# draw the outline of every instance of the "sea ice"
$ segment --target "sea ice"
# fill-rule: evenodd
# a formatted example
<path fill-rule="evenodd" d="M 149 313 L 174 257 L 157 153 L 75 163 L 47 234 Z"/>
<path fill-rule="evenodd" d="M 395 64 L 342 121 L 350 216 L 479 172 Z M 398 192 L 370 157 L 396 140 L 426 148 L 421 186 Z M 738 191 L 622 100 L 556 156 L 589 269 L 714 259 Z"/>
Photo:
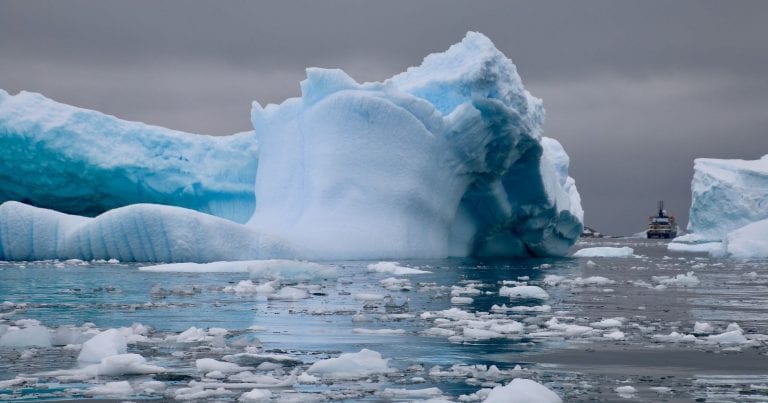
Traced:
<path fill-rule="evenodd" d="M 368 270 L 374 272 L 386 273 L 396 275 L 423 274 L 432 273 L 429 271 L 423 270 L 402 266 L 395 262 L 378 262 L 378 263 L 366 265 Z"/>
<path fill-rule="evenodd" d="M 89 340 L 82 344 L 82 348 L 78 356 L 77 360 L 81 362 L 99 362 L 106 357 L 121 354 L 125 354 L 127 350 L 127 343 L 125 338 L 117 329 L 108 329 L 96 335 Z"/>
<path fill-rule="evenodd" d="M 524 299 L 530 299 L 545 300 L 549 299 L 549 294 L 541 288 L 537 286 L 523 286 L 509 287 L 503 286 L 499 291 L 499 296 L 507 296 L 511 298 Z"/>
<path fill-rule="evenodd" d="M 634 257 L 634 249 L 629 247 L 593 247 L 591 248 L 584 248 L 577 251 L 572 255 L 575 257 L 622 257 Z"/>
<path fill-rule="evenodd" d="M 34 325 L 23 328 L 12 328 L 3 333 L 0 339 L 0 346 L 11 347 L 50 347 L 52 344 L 51 336 L 49 331 L 45 326 Z"/>
<path fill-rule="evenodd" d="M 312 375 L 318 375 L 325 378 L 340 379 L 357 379 L 366 377 L 375 374 L 384 374 L 393 372 L 395 370 L 388 366 L 388 359 L 383 359 L 378 352 L 366 349 L 362 349 L 359 353 L 345 353 L 336 358 L 330 358 L 313 363 L 306 372 Z"/>
<path fill-rule="evenodd" d="M 116 381 L 114 382 L 108 382 L 105 384 L 92 387 L 85 392 L 89 395 L 96 396 L 107 396 L 111 397 L 124 396 L 128 396 L 134 393 L 134 389 L 133 388 L 128 381 Z"/>
<path fill-rule="evenodd" d="M 516 378 L 505 386 L 498 386 L 492 389 L 483 403 L 562 403 L 562 399 L 557 394 L 540 383 L 528 379 Z"/>

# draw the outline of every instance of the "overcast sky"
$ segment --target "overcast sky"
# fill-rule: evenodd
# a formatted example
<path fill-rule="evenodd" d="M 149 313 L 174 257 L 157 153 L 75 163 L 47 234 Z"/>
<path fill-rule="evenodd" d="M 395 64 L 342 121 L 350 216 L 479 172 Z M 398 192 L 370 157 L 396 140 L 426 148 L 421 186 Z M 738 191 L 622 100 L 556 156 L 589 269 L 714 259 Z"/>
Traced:
<path fill-rule="evenodd" d="M 56 100 L 130 119 L 197 133 L 222 135 L 251 129 L 249 118 L 250 101 L 277 102 L 299 94 L 298 84 L 307 66 L 340 67 L 359 81 L 382 80 L 419 62 L 426 54 L 444 50 L 471 29 L 485 33 L 517 66 L 527 88 L 543 100 L 547 111 L 544 133 L 561 141 L 571 157 L 571 175 L 576 179 L 586 213 L 586 224 L 606 233 L 629 234 L 643 230 L 657 200 L 664 199 L 671 212 L 687 223 L 693 158 L 701 157 L 754 159 L 768 153 L 768 1 L 537 1 L 516 2 L 452 1 L 279 1 L 269 2 L 221 1 L 0 1 L 0 87 L 12 93 L 23 89 L 42 93 Z"/>

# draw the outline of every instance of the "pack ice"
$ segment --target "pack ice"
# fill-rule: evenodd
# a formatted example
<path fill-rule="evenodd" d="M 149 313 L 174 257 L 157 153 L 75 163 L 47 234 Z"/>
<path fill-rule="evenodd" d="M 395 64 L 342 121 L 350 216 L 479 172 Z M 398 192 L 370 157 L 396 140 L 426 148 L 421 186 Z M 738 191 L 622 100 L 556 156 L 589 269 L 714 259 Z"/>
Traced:
<path fill-rule="evenodd" d="M 117 208 L 93 218 L 77 217 L 16 203 L 0 205 L 0 259 L 75 258 L 115 258 L 125 261 L 194 261 L 282 258 L 341 259 L 350 258 L 418 258 L 475 255 L 484 256 L 564 255 L 581 233 L 583 213 L 574 180 L 568 176 L 569 158 L 557 140 L 541 137 L 544 112 L 541 101 L 526 92 L 514 65 L 484 35 L 472 32 L 445 52 L 427 56 L 421 64 L 382 82 L 359 84 L 341 70 L 310 68 L 301 84 L 301 97 L 263 107 L 254 101 L 252 119 L 258 144 L 249 133 L 222 140 L 183 134 L 60 105 L 34 94 L 2 95 L 0 106 L 0 142 L 14 145 L 20 154 L 38 145 L 46 152 L 34 158 L 10 154 L 4 165 L 23 165 L 45 183 L 36 189 L 19 177 L 0 181 L 2 188 L 16 189 L 16 199 L 48 200 L 55 205 L 62 192 L 70 204 L 102 194 L 132 203 L 130 194 L 151 185 L 164 199 L 156 201 L 181 207 L 140 204 Z M 50 166 L 67 165 L 69 157 L 87 174 L 64 191 L 44 182 Z M 250 203 L 256 200 L 255 209 L 245 224 L 236 223 L 254 207 L 242 197 L 241 184 L 253 176 L 258 161 L 255 185 L 251 182 Z M 50 180 L 67 182 L 74 168 L 67 167 Z M 136 172 L 128 172 L 118 165 L 123 158 L 133 159 Z M 118 142 L 111 149 L 103 145 L 110 141 Z M 184 189 L 201 189 L 199 195 Z"/>
<path fill-rule="evenodd" d="M 768 257 L 768 209 L 768 155 L 756 160 L 696 159 L 694 165 L 694 175 L 692 183 L 692 202 L 688 227 L 689 234 L 676 238 L 670 248 L 689 248 L 704 245 L 713 254 L 725 254 L 739 258 L 751 258 Z M 696 245 L 679 245 L 682 243 L 691 243 Z"/>

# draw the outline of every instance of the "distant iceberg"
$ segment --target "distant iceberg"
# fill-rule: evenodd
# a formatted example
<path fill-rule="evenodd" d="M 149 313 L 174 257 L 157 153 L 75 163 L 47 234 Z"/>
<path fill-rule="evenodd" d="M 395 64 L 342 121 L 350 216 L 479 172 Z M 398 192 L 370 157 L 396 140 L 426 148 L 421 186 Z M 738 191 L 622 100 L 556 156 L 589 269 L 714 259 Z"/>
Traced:
<path fill-rule="evenodd" d="M 544 114 L 541 101 L 526 92 L 514 65 L 482 34 L 469 32 L 462 42 L 383 82 L 359 84 L 341 70 L 310 68 L 301 84 L 302 96 L 276 105 L 252 105 L 254 132 L 221 139 L 183 134 L 57 104 L 38 95 L 0 93 L 0 145 L 13 145 L 19 152 L 6 152 L 8 169 L 17 164 L 40 176 L 33 181 L 17 178 L 0 180 L 0 194 L 66 211 L 93 198 L 104 208 L 128 204 L 93 218 L 83 218 L 15 203 L 0 205 L 0 258 L 19 260 L 50 258 L 116 258 L 123 261 L 192 262 L 278 258 L 338 259 L 359 258 L 418 258 L 460 256 L 564 256 L 582 232 L 583 212 L 574 180 L 568 176 L 569 158 L 557 140 L 540 137 Z M 29 188 L 49 176 L 52 185 Z M 38 145 L 45 152 L 25 155 Z M 146 201 L 179 207 L 133 203 Z M 149 194 L 159 200 L 143 200 Z"/>
<path fill-rule="evenodd" d="M 252 132 L 220 137 L 186 133 L 136 122 L 125 121 L 102 113 L 58 103 L 39 94 L 26 92 L 13 96 L 0 89 L 0 202 L 14 200 L 71 214 L 94 216 L 114 208 L 139 203 L 165 204 L 189 208 L 243 223 L 251 217 L 255 203 L 253 188 L 258 160 L 258 147 Z"/>
<path fill-rule="evenodd" d="M 694 165 L 694 175 L 692 183 L 692 202 L 688 227 L 689 234 L 675 239 L 675 244 L 688 243 L 708 245 L 705 249 L 716 255 L 727 255 L 740 258 L 768 257 L 768 248 L 763 240 L 768 238 L 768 226 L 763 221 L 768 219 L 768 155 L 756 160 L 696 159 Z M 674 248 L 680 248 L 679 244 L 670 246 Z M 722 246 L 717 246 L 716 242 L 722 242 Z"/>

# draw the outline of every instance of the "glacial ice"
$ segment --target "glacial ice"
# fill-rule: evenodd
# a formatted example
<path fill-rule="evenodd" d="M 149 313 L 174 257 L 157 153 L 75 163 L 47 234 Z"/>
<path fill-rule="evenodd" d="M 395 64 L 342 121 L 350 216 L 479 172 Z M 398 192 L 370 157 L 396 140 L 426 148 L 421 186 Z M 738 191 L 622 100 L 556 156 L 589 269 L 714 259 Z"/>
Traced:
<path fill-rule="evenodd" d="M 7 196 L 68 211 L 96 213 L 102 210 L 83 201 L 92 199 L 105 209 L 143 201 L 171 204 L 183 207 L 137 204 L 115 208 L 93 218 L 77 217 L 11 202 L 0 205 L 0 260 L 62 259 L 118 259 L 122 261 L 171 262 L 201 262 L 281 258 L 328 259 L 373 258 L 425 258 L 455 256 L 534 256 L 565 255 L 581 233 L 583 214 L 574 181 L 568 175 L 569 158 L 557 140 L 541 137 L 544 112 L 541 101 L 525 91 L 515 66 L 484 35 L 472 32 L 445 52 L 429 55 L 421 64 L 382 82 L 359 84 L 341 70 L 310 68 L 301 84 L 302 96 L 262 107 L 254 101 L 252 119 L 259 148 L 250 133 L 223 139 L 186 135 L 59 104 L 34 94 L 0 95 L 0 140 L 16 151 L 36 144 L 41 153 L 31 161 L 17 161 L 29 152 L 11 152 L 3 163 L 24 165 L 44 181 L 53 170 L 48 183 L 28 183 L 19 178 L 0 179 L 0 189 L 16 189 Z M 63 161 L 66 169 L 43 170 L 44 162 Z M 76 167 L 79 179 L 67 182 Z M 253 215 L 242 225 L 254 204 Z"/>
<path fill-rule="evenodd" d="M 434 257 L 476 255 L 563 255 L 574 242 L 583 224 L 578 194 L 566 175 L 567 157 L 555 140 L 541 141 L 542 103 L 525 90 L 514 65 L 484 35 L 470 32 L 463 40 L 445 52 L 427 56 L 422 64 L 383 82 L 359 84 L 341 70 L 307 69 L 307 79 L 301 83 L 302 97 L 288 100 L 279 105 L 253 105 L 252 118 L 261 151 L 256 183 L 257 204 L 251 225 L 305 247 L 310 255 L 344 258 L 387 257 Z"/>
<path fill-rule="evenodd" d="M 692 191 L 692 201 L 688 231 L 706 239 L 721 240 L 730 232 L 751 223 L 768 218 L 768 154 L 759 160 L 747 161 L 748 160 L 696 159 L 694 163 L 694 174 L 691 187 Z"/>
<path fill-rule="evenodd" d="M 692 200 L 688 228 L 689 234 L 676 238 L 670 249 L 681 250 L 685 249 L 706 251 L 715 256 L 726 255 L 738 258 L 751 259 L 768 257 L 768 242 L 764 242 L 768 234 L 768 178 L 768 154 L 758 160 L 695 159 L 692 186 Z M 716 242 L 723 242 L 719 246 Z"/>
<path fill-rule="evenodd" d="M 191 134 L 136 122 L 124 121 L 109 115 L 56 102 L 37 93 L 23 92 L 13 96 L 0 89 L 0 202 L 13 200 L 72 214 L 93 216 L 115 208 L 138 203 L 151 203 L 180 206 L 242 222 L 250 219 L 255 201 L 253 188 L 258 160 L 258 147 L 252 132 L 220 137 Z"/>

